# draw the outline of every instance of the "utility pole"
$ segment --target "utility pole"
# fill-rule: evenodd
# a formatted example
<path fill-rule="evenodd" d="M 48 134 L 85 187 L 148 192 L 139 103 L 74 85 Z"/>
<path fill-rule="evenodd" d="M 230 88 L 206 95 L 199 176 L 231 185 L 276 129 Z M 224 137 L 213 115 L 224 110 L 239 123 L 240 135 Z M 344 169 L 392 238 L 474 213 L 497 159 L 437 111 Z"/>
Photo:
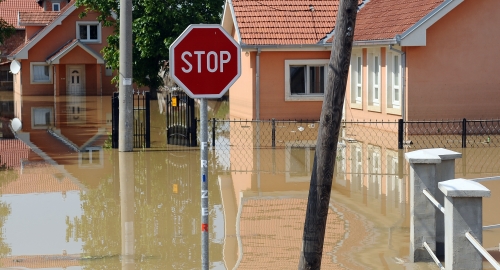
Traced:
<path fill-rule="evenodd" d="M 311 178 L 303 237 L 303 243 L 298 270 L 320 269 L 328 210 L 330 202 L 330 197 L 340 128 L 351 54 L 358 4 L 358 0 L 341 0 L 337 16 L 330 60 L 328 67 L 328 80 L 323 102 L 313 167 Z"/>
<path fill-rule="evenodd" d="M 119 134 L 118 147 L 120 152 L 129 152 L 133 151 L 133 99 L 132 76 L 132 0 L 120 0 L 119 37 L 119 130 Z"/>

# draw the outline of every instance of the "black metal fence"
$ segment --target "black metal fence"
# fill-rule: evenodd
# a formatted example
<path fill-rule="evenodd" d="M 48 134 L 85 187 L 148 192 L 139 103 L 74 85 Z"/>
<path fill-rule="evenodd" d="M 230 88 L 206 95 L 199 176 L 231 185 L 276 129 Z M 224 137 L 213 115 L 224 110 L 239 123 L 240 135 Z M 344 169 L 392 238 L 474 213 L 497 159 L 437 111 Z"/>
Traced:
<path fill-rule="evenodd" d="M 443 147 L 452 148 L 496 147 L 500 147 L 500 119 L 488 120 L 469 120 L 465 119 L 459 120 L 425 121 L 405 121 L 399 120 L 400 126 L 403 121 L 404 129 L 398 128 L 399 134 L 404 133 L 403 140 L 398 141 L 400 147 L 421 148 Z"/>
<path fill-rule="evenodd" d="M 151 141 L 150 130 L 150 92 L 144 91 L 142 92 L 136 91 L 133 96 L 133 142 L 134 148 L 150 148 Z M 114 93 L 112 97 L 112 148 L 118 148 L 118 141 L 119 135 L 118 131 L 119 119 L 119 93 Z"/>

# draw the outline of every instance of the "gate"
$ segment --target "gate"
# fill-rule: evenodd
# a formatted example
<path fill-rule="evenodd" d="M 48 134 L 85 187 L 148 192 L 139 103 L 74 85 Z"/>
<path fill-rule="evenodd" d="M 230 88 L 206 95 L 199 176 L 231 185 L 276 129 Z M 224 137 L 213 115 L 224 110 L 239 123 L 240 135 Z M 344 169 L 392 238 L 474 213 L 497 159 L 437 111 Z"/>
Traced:
<path fill-rule="evenodd" d="M 187 94 L 179 90 L 171 91 L 166 95 L 166 116 L 167 138 L 167 144 L 186 146 L 197 146 L 197 121 L 195 117 L 195 108 L 194 99 L 190 98 Z"/>
<path fill-rule="evenodd" d="M 138 91 L 133 93 L 133 148 L 150 148 L 150 92 L 143 91 L 142 93 Z M 119 93 L 113 93 L 112 100 L 112 148 L 118 148 L 118 143 L 119 101 Z"/>

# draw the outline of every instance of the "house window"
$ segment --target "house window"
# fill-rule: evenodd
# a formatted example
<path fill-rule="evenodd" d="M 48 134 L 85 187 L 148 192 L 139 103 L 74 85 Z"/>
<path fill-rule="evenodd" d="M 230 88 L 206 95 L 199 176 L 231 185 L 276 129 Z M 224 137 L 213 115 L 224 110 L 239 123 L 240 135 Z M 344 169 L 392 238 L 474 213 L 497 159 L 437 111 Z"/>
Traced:
<path fill-rule="evenodd" d="M 94 167 L 101 168 L 103 165 L 103 149 L 100 147 L 88 147 L 83 151 L 79 152 L 79 166 L 82 167 Z"/>
<path fill-rule="evenodd" d="M 362 53 L 361 52 L 352 54 L 351 61 L 350 71 L 351 71 L 350 77 L 351 83 L 351 107 L 360 109 L 362 108 L 363 88 L 363 62 Z"/>
<path fill-rule="evenodd" d="M 37 63 L 39 62 L 32 62 L 31 65 L 31 83 L 37 84 L 38 83 L 42 83 L 40 84 L 47 83 L 52 83 L 52 67 L 44 62 Z"/>
<path fill-rule="evenodd" d="M 326 73 L 328 60 L 285 60 L 285 88 L 286 94 L 285 99 L 286 101 L 315 100 L 322 100 L 326 84 Z"/>
<path fill-rule="evenodd" d="M 101 27 L 99 23 L 97 22 L 77 22 L 77 38 L 81 40 L 79 41 L 86 42 L 101 42 Z"/>
<path fill-rule="evenodd" d="M 378 198 L 380 193 L 381 193 L 381 157 L 380 153 L 381 153 L 380 147 L 374 146 L 369 146 L 368 151 L 369 149 L 369 171 L 370 185 L 369 189 L 371 190 L 371 194 L 374 198 Z"/>
<path fill-rule="evenodd" d="M 399 108 L 400 104 L 401 86 L 400 87 L 401 80 L 400 76 L 401 76 L 400 56 L 398 55 L 394 55 L 393 58 L 393 67 L 392 78 L 393 90 L 392 103 L 394 108 Z"/>
<path fill-rule="evenodd" d="M 351 175 L 352 179 L 351 183 L 353 187 L 353 190 L 361 191 L 363 186 L 363 166 L 362 153 L 362 149 L 361 145 L 357 144 L 351 147 Z"/>
<path fill-rule="evenodd" d="M 376 106 L 380 106 L 380 93 L 381 71 L 380 73 L 381 68 L 380 57 L 378 53 L 373 53 L 369 55 L 369 88 L 370 89 L 369 96 L 369 105 Z"/>
<path fill-rule="evenodd" d="M 52 11 L 60 11 L 60 3 L 52 3 Z"/>
<path fill-rule="evenodd" d="M 285 154 L 286 166 L 286 182 L 306 182 L 310 181 L 310 176 L 313 169 L 315 150 L 314 142 L 310 141 L 305 143 L 309 146 L 302 147 L 288 146 L 287 145 Z"/>
<path fill-rule="evenodd" d="M 403 77 L 402 79 L 401 55 L 398 53 L 388 53 L 387 58 L 387 93 L 387 106 L 389 113 L 399 114 L 401 113 L 400 106 L 401 108 L 402 90 L 402 85 Z"/>
<path fill-rule="evenodd" d="M 36 108 L 32 108 L 32 128 L 36 129 L 39 128 L 46 128 L 52 126 L 53 120 L 53 108 L 47 107 L 40 107 Z"/>

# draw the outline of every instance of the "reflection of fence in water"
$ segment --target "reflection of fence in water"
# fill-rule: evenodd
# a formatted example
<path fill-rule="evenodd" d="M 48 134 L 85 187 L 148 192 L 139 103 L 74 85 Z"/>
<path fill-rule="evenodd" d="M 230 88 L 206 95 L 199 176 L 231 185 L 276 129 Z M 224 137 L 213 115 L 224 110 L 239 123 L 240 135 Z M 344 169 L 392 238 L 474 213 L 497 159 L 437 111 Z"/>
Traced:
<path fill-rule="evenodd" d="M 306 159 L 312 163 L 313 156 L 308 157 L 305 153 L 315 146 L 317 137 L 318 121 L 288 121 L 266 120 L 258 121 L 236 120 L 221 120 L 211 119 L 208 124 L 209 132 L 208 140 L 214 152 L 220 166 L 224 171 L 245 172 L 260 172 L 281 173 L 287 171 L 286 166 L 292 170 L 307 172 L 311 166 L 307 165 Z M 462 127 L 463 121 L 435 121 L 405 122 L 407 130 L 416 134 L 406 134 L 406 142 L 412 141 L 412 145 L 406 145 L 404 152 L 411 151 L 422 148 L 431 148 L 440 147 L 453 149 L 464 153 L 464 157 L 457 160 L 457 173 L 465 174 L 480 174 L 497 173 L 500 167 L 496 158 L 498 151 L 495 147 L 496 141 L 493 132 L 498 121 L 492 120 L 467 121 L 467 146 L 472 148 L 459 149 L 462 145 L 461 138 L 462 134 L 456 134 Z M 398 122 L 367 122 L 344 122 L 340 131 L 339 141 L 345 148 L 338 148 L 337 157 L 337 165 L 339 160 L 346 159 L 345 169 L 337 167 L 336 172 L 342 174 L 357 174 L 360 170 L 365 173 L 388 175 L 396 174 L 401 176 L 407 173 L 402 154 L 397 150 L 398 144 Z M 255 149 L 260 149 L 260 155 L 259 170 L 257 167 Z M 490 136 L 490 144 L 478 142 L 484 139 Z M 394 167 L 398 163 L 396 172 L 389 173 L 388 168 Z M 359 164 L 355 166 L 352 159 L 364 160 Z M 374 164 L 379 158 L 381 166 L 378 170 Z M 357 149 L 361 157 L 357 158 L 353 149 Z M 481 135 L 481 130 L 491 133 Z M 435 130 L 426 134 L 424 130 Z M 434 134 L 439 130 L 443 135 Z M 348 153 L 343 156 L 342 151 Z"/>

